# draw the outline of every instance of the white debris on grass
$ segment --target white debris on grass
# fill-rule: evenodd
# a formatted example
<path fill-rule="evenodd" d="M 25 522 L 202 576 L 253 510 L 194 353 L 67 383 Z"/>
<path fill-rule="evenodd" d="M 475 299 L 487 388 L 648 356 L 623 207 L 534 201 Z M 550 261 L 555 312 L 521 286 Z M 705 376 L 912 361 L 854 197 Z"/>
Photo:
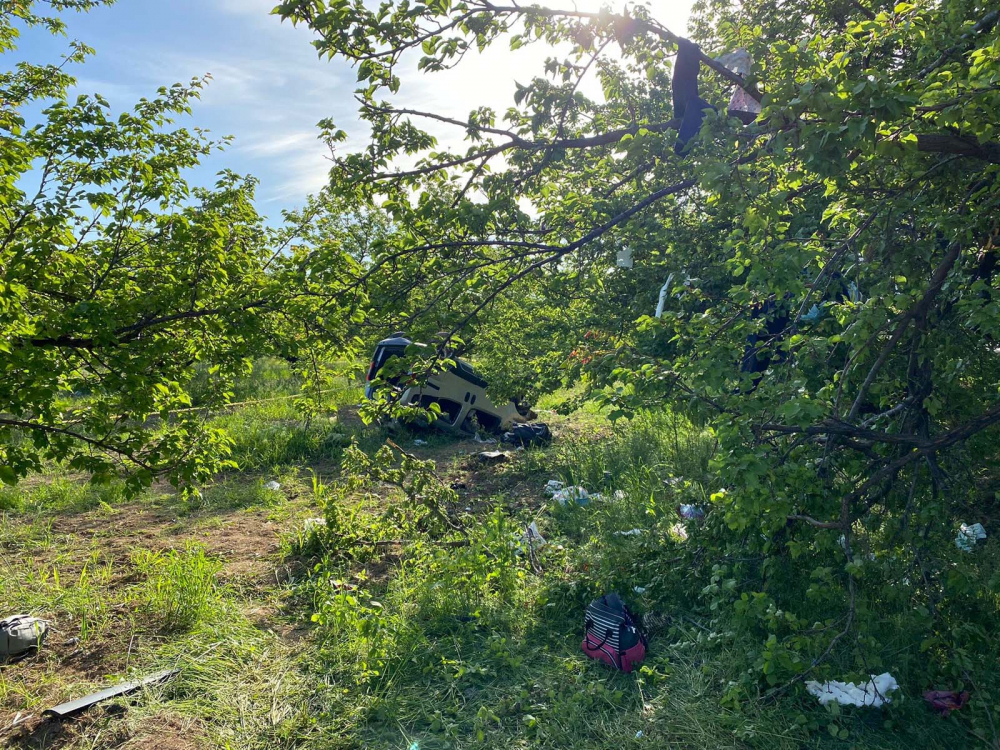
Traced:
<path fill-rule="evenodd" d="M 823 683 L 808 680 L 805 684 L 808 692 L 817 697 L 822 705 L 826 705 L 831 702 L 836 702 L 841 705 L 866 706 L 879 707 L 891 701 L 887 694 L 898 689 L 898 683 L 890 673 L 886 672 L 877 676 L 872 676 L 871 680 L 860 687 L 854 683 L 846 683 L 838 681 L 830 681 Z"/>
<path fill-rule="evenodd" d="M 644 534 L 643 530 L 638 528 L 634 528 L 627 531 L 621 531 L 615 532 L 615 536 L 638 536 Z"/>
<path fill-rule="evenodd" d="M 548 543 L 541 534 L 537 526 L 536 522 L 532 521 L 525 531 L 521 538 L 522 544 L 534 549 L 539 549 Z"/>
<path fill-rule="evenodd" d="M 566 487 L 555 492 L 552 496 L 555 501 L 564 506 L 571 503 L 583 506 L 590 502 L 591 497 L 585 488 L 578 486 Z"/>
<path fill-rule="evenodd" d="M 566 487 L 562 481 L 552 479 L 548 481 L 543 489 L 544 493 L 554 499 L 562 505 L 572 502 L 581 505 L 586 505 L 592 500 L 600 502 L 606 500 L 623 501 L 627 496 L 623 490 L 615 490 L 610 496 L 602 493 L 591 493 L 581 486 Z"/>
<path fill-rule="evenodd" d="M 641 595 L 645 593 L 646 593 L 647 589 L 646 587 L 639 586 L 635 586 L 634 588 L 633 586 L 633 591 L 637 594 Z"/>
<path fill-rule="evenodd" d="M 265 488 L 269 490 L 276 491 L 280 490 L 281 485 L 275 480 L 271 480 L 264 485 Z"/>
<path fill-rule="evenodd" d="M 670 530 L 672 534 L 676 537 L 681 541 L 688 541 L 688 533 L 686 527 L 683 523 L 678 522 L 672 526 Z"/>
<path fill-rule="evenodd" d="M 311 533 L 326 527 L 326 522 L 325 518 L 319 517 L 305 519 L 303 523 L 303 530 L 307 533 Z"/>
<path fill-rule="evenodd" d="M 414 445 L 420 447 L 425 446 L 427 445 L 427 441 L 420 439 L 415 439 L 414 441 Z"/>
<path fill-rule="evenodd" d="M 689 504 L 681 504 L 679 511 L 682 518 L 690 520 L 702 519 L 705 517 L 705 513 L 704 509 L 698 506 Z"/>
<path fill-rule="evenodd" d="M 971 552 L 979 539 L 986 539 L 987 535 L 984 528 L 981 523 L 976 523 L 969 526 L 962 522 L 956 541 L 956 546 L 963 551 Z"/>
<path fill-rule="evenodd" d="M 476 443 L 485 444 L 496 444 L 497 440 L 493 438 L 484 438 L 477 432 L 473 438 Z"/>
<path fill-rule="evenodd" d="M 523 534 L 513 533 L 511 537 L 510 546 L 515 549 L 518 555 L 527 552 L 536 552 L 548 543 L 541 534 L 537 526 L 537 522 L 533 522 L 526 527 Z"/>

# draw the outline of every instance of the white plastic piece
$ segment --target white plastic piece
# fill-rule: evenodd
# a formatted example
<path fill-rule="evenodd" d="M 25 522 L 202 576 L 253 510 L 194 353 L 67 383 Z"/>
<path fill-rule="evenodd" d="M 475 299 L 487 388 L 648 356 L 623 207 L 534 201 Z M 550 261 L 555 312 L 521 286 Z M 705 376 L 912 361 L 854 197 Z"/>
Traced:
<path fill-rule="evenodd" d="M 678 538 L 681 542 L 689 540 L 688 533 L 685 525 L 679 522 L 672 526 L 670 530 L 672 534 Z"/>
<path fill-rule="evenodd" d="M 727 111 L 730 116 L 736 116 L 746 124 L 753 122 L 762 110 L 761 104 L 749 95 L 743 88 L 738 86 L 733 93 Z M 740 48 L 731 53 L 722 56 L 716 59 L 742 78 L 748 74 L 752 65 L 752 58 L 747 50 Z"/>
<path fill-rule="evenodd" d="M 705 513 L 704 509 L 696 505 L 682 504 L 679 509 L 681 517 L 685 519 L 692 520 L 702 519 L 705 517 Z"/>
<path fill-rule="evenodd" d="M 615 532 L 615 536 L 638 536 L 644 533 L 643 529 L 635 528 L 627 531 L 621 531 Z"/>
<path fill-rule="evenodd" d="M 277 481 L 271 480 L 264 485 L 265 488 L 269 490 L 276 491 L 280 490 L 281 486 Z"/>
<path fill-rule="evenodd" d="M 976 523 L 969 526 L 962 522 L 956 541 L 956 546 L 963 551 L 971 552 L 979 539 L 986 539 L 987 535 L 984 528 L 981 523 Z"/>
<path fill-rule="evenodd" d="M 591 496 L 585 488 L 578 486 L 566 487 L 555 492 L 552 497 L 561 505 L 565 506 L 570 503 L 585 505 L 589 503 Z"/>
<path fill-rule="evenodd" d="M 474 442 L 482 444 L 496 444 L 498 440 L 491 438 L 483 438 L 477 432 L 474 437 Z"/>
<path fill-rule="evenodd" d="M 549 480 L 544 487 L 544 491 L 548 496 L 552 496 L 564 487 L 564 483 L 560 481 L 556 480 Z"/>
<path fill-rule="evenodd" d="M 716 60 L 735 73 L 741 76 L 745 76 L 750 70 L 752 63 L 752 58 L 749 52 L 743 48 L 738 48 L 732 52 L 717 57 Z"/>
<path fill-rule="evenodd" d="M 655 314 L 655 318 L 661 318 L 664 311 L 665 303 L 674 274 L 670 273 L 660 291 L 658 303 Z"/>
<path fill-rule="evenodd" d="M 617 254 L 616 263 L 617 267 L 631 269 L 634 265 L 632 248 L 626 246 L 619 250 Z"/>
<path fill-rule="evenodd" d="M 547 541 L 541 535 L 536 523 L 533 521 L 527 528 L 521 539 L 522 544 L 536 550 L 546 545 Z"/>
<path fill-rule="evenodd" d="M 421 439 L 415 439 L 414 441 L 414 445 L 419 447 L 422 446 L 426 446 L 428 442 Z"/>
<path fill-rule="evenodd" d="M 325 518 L 319 517 L 305 519 L 303 523 L 303 530 L 307 533 L 311 533 L 327 526 Z"/>
<path fill-rule="evenodd" d="M 808 680 L 805 684 L 808 692 L 817 697 L 822 705 L 826 705 L 831 702 L 836 702 L 841 705 L 866 706 L 879 707 L 892 701 L 887 694 L 898 689 L 898 683 L 889 672 L 876 676 L 872 676 L 870 681 L 861 686 L 851 683 L 846 683 L 838 681 L 830 681 L 823 683 Z"/>

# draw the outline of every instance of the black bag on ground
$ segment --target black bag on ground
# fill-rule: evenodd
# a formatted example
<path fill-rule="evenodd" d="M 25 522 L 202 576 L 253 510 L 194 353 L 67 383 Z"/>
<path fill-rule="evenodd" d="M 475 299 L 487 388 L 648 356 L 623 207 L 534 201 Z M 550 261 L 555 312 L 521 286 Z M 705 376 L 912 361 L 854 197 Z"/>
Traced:
<path fill-rule="evenodd" d="M 516 424 L 510 431 L 504 433 L 502 437 L 502 441 L 522 446 L 537 445 L 546 445 L 552 441 L 552 434 L 548 426 L 543 423 Z"/>

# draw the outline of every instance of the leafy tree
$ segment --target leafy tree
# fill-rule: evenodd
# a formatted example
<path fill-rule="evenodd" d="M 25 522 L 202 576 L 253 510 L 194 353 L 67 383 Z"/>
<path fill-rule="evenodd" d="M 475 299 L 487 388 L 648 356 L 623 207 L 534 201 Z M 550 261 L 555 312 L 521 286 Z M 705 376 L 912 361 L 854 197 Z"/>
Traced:
<path fill-rule="evenodd" d="M 954 546 L 958 520 L 985 519 L 992 505 L 993 426 L 1000 420 L 996 254 L 1000 151 L 1000 38 L 995 7 L 971 0 L 919 4 L 859 0 L 835 3 L 706 0 L 692 23 L 695 38 L 711 56 L 744 46 L 756 60 L 745 81 L 703 52 L 700 94 L 716 105 L 687 154 L 675 154 L 677 120 L 670 101 L 672 57 L 680 38 L 643 6 L 592 13 L 486 0 L 393 2 L 286 0 L 274 12 L 314 29 L 318 52 L 356 63 L 362 116 L 373 130 L 367 149 L 340 159 L 330 189 L 346 199 L 383 206 L 397 231 L 372 262 L 381 286 L 418 282 L 423 296 L 452 311 L 452 333 L 480 326 L 486 355 L 517 360 L 516 367 L 552 370 L 553 351 L 576 352 L 595 394 L 624 414 L 668 402 L 715 429 L 720 442 L 716 465 L 726 489 L 715 496 L 712 549 L 744 561 L 720 567 L 707 591 L 766 634 L 757 665 L 770 685 L 803 679 L 836 653 L 860 674 L 879 661 L 891 637 L 876 625 L 876 611 L 923 633 L 936 670 L 960 679 L 968 653 L 989 647 L 980 624 L 993 616 L 990 605 L 974 605 L 990 574 Z M 402 61 L 412 52 L 425 72 L 461 65 L 463 57 L 496 43 L 553 46 L 544 76 L 520 86 L 507 112 L 442 113 L 397 106 Z M 750 126 L 724 114 L 734 85 L 761 101 L 763 111 Z M 466 151 L 440 150 L 424 124 L 449 125 L 466 134 Z M 539 313 L 567 326 L 560 344 L 535 334 Z M 563 314 L 545 313 L 546 304 L 573 311 L 592 335 L 584 340 Z M 604 101 L 584 97 L 579 84 L 588 74 L 600 77 Z M 528 331 L 524 351 L 495 344 Z M 631 251 L 633 269 L 616 267 L 621 250 Z M 665 312 L 652 316 L 666 282 Z M 325 128 L 331 140 L 345 137 L 331 121 Z"/>
<path fill-rule="evenodd" d="M 311 253 L 328 268 L 350 267 L 355 239 L 342 232 L 337 242 L 328 231 L 322 243 L 304 231 L 305 218 L 291 214 L 289 227 L 269 231 L 253 206 L 255 180 L 225 172 L 213 188 L 190 188 L 183 173 L 229 140 L 213 141 L 204 130 L 173 129 L 174 118 L 187 113 L 207 80 L 164 88 L 131 111 L 115 116 L 102 96 L 67 97 L 72 80 L 62 66 L 83 61 L 88 49 L 76 42 L 61 66 L 20 65 L 0 79 L 2 158 L 0 238 L 0 479 L 8 483 L 41 468 L 44 460 L 61 460 L 101 481 L 121 472 L 135 489 L 164 474 L 176 483 L 202 480 L 227 464 L 229 438 L 206 424 L 204 411 L 192 409 L 188 385 L 199 365 L 211 373 L 204 408 L 227 402 L 233 378 L 248 371 L 254 358 L 271 352 L 299 362 L 315 383 L 321 380 L 316 361 L 329 361 L 351 350 L 348 321 L 365 299 L 358 293 L 341 306 L 335 281 L 310 274 L 303 260 Z M 57 15 L 37 15 L 34 2 L 13 2 L 0 5 L 0 47 L 11 53 L 21 26 L 41 26 L 60 34 L 65 27 Z M 322 228 L 333 204 L 319 197 L 310 204 L 307 216 Z M 48 2 L 50 12 L 91 9 L 96 1 Z M 32 102 L 46 106 L 38 122 L 28 123 L 23 112 Z"/>

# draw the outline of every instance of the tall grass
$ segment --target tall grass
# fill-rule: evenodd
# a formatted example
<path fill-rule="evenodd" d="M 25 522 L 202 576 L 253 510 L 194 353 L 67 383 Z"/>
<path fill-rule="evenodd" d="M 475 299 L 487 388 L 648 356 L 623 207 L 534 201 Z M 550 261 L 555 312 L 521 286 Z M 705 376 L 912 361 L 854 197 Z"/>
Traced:
<path fill-rule="evenodd" d="M 82 512 L 104 505 L 113 506 L 122 502 L 126 495 L 124 485 L 118 481 L 107 485 L 92 485 L 84 481 L 61 477 L 51 479 L 43 479 L 33 484 L 23 484 L 13 487 L 0 485 L 0 512 L 6 511 L 21 514 L 61 513 L 66 512 Z"/>
<path fill-rule="evenodd" d="M 315 680 L 344 690 L 319 691 L 317 702 L 333 701 L 337 708 L 324 723 L 320 736 L 339 739 L 343 747 L 394 748 L 570 748 L 577 750 L 662 747 L 796 750 L 802 747 L 906 748 L 911 746 L 946 747 L 962 737 L 915 702 L 898 701 L 883 718 L 865 714 L 834 716 L 809 696 L 791 695 L 769 704 L 748 695 L 743 703 L 726 702 L 727 686 L 758 667 L 752 662 L 761 645 L 731 624 L 728 612 L 710 612 L 697 593 L 702 585 L 684 565 L 698 556 L 698 528 L 686 543 L 670 532 L 680 502 L 702 502 L 713 488 L 710 462 L 715 449 L 715 436 L 670 413 L 648 413 L 610 429 L 588 413 L 587 422 L 600 430 L 601 439 L 568 438 L 546 450 L 529 450 L 504 470 L 512 488 L 554 476 L 605 493 L 606 499 L 580 505 L 532 507 L 523 496 L 480 498 L 491 512 L 466 521 L 467 539 L 445 547 L 420 539 L 378 564 L 333 554 L 320 562 L 317 575 L 302 584 L 302 598 L 314 602 L 322 658 L 311 665 Z M 653 615 L 651 650 L 637 675 L 623 675 L 585 658 L 580 650 L 584 605 L 594 597 L 618 591 L 636 611 Z M 514 539 L 534 519 L 547 541 L 533 565 Z M 351 528 L 355 537 L 377 539 L 383 531 L 372 517 L 370 529 Z M 615 532 L 633 528 L 640 532 L 626 537 Z M 351 524 L 368 522 L 356 513 Z"/>
<path fill-rule="evenodd" d="M 137 601 L 161 623 L 165 630 L 178 630 L 189 629 L 210 615 L 218 604 L 219 598 L 216 577 L 222 566 L 219 561 L 208 557 L 202 547 L 189 544 L 183 551 L 173 550 L 165 552 L 138 549 L 133 555 L 132 560 L 138 570 L 146 579 L 137 594 Z"/>

